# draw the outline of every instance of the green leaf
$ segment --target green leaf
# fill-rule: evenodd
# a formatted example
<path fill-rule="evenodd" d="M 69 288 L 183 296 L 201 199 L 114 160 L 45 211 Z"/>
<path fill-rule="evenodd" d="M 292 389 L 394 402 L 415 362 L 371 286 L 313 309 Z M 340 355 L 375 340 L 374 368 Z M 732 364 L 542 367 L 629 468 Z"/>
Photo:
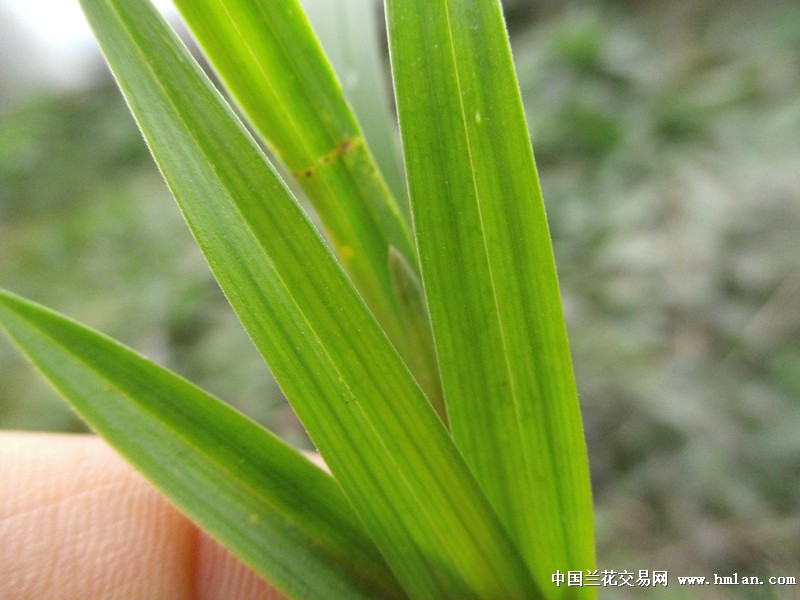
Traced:
<path fill-rule="evenodd" d="M 499 0 L 389 0 L 387 4 L 391 55 L 409 187 L 422 271 L 453 437 L 541 586 L 550 586 L 550 575 L 557 569 L 584 570 L 594 568 L 592 510 L 586 452 L 547 224 Z M 580 588 L 579 592 L 591 597 L 593 588 Z"/>
<path fill-rule="evenodd" d="M 523 563 L 435 413 L 343 271 L 250 136 L 150 4 L 139 0 L 80 0 L 97 37 L 159 165 L 219 283 L 381 553 L 409 595 L 418 598 L 530 598 L 533 585 Z"/>
<path fill-rule="evenodd" d="M 398 201 L 406 219 L 410 223 L 407 203 L 398 128 L 393 112 L 388 67 L 384 59 L 385 44 L 380 43 L 384 25 L 381 16 L 380 5 L 373 0 L 301 0 L 302 5 L 317 36 L 336 74 L 346 98 L 362 127 L 368 146 L 373 153 L 380 170 Z"/>
<path fill-rule="evenodd" d="M 345 100 L 343 92 L 297 0 L 176 0 L 176 4 L 210 61 L 248 118 L 273 151 L 296 177 L 318 214 L 337 254 L 373 312 L 399 348 L 404 349 L 403 332 L 396 314 L 387 267 L 389 246 L 393 246 L 416 264 L 415 252 L 407 224 L 379 172 L 367 147 L 361 130 Z"/>
<path fill-rule="evenodd" d="M 417 275 L 402 255 L 391 246 L 389 256 L 389 268 L 392 279 L 393 289 L 399 311 L 400 320 L 412 349 L 409 367 L 416 374 L 427 374 L 428 379 L 421 379 L 417 375 L 417 380 L 442 421 L 447 424 L 447 415 L 437 370 L 426 369 L 426 365 L 436 365 L 436 356 L 431 335 L 431 326 L 420 281 Z"/>
<path fill-rule="evenodd" d="M 297 0 L 273 0 L 269 2 L 246 0 L 179 0 L 175 2 L 212 63 L 253 125 L 296 177 L 315 208 L 340 259 L 360 293 L 434 405 L 441 405 L 441 387 L 435 363 L 418 360 L 417 340 L 406 333 L 403 308 L 397 306 L 388 265 L 390 246 L 398 250 L 416 270 L 417 261 L 408 226 L 381 176 L 339 84 Z M 361 22 L 360 28 L 369 27 L 369 22 Z"/>
<path fill-rule="evenodd" d="M 295 598 L 344 598 L 405 597 L 333 479 L 267 431 L 187 381 L 149 361 L 116 342 L 51 311 L 0 290 L 0 324 L 34 364 L 79 413 L 100 434 L 200 526 L 235 551 L 238 556 L 283 592 Z"/>

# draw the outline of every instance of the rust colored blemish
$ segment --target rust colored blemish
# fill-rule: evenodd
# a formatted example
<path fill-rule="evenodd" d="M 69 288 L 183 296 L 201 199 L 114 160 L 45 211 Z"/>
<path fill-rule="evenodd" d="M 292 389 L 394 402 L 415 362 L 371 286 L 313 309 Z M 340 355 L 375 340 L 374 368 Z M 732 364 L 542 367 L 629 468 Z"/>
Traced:
<path fill-rule="evenodd" d="M 345 140 L 339 145 L 338 150 L 339 154 L 343 154 L 347 153 L 352 146 L 354 141 L 350 140 Z"/>
<path fill-rule="evenodd" d="M 357 138 L 347 139 L 338 144 L 334 149 L 317 159 L 316 165 L 325 166 L 335 163 L 335 160 L 347 153 L 362 142 L 362 138 L 358 137 Z M 299 179 L 309 179 L 315 174 L 315 167 L 313 166 L 302 170 L 294 171 L 294 176 Z"/>

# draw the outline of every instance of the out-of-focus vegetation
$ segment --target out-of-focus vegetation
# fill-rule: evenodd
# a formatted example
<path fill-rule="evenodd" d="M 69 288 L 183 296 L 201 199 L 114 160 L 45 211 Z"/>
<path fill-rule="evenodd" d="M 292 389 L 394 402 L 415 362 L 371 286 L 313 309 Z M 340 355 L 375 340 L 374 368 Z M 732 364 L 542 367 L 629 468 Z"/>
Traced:
<path fill-rule="evenodd" d="M 25 99 L 15 102 L 0 98 L 0 283 L 105 331 L 220 394 L 256 418 L 274 423 L 290 438 L 304 440 L 292 414 L 226 304 L 168 192 L 119 93 L 108 74 L 103 73 L 89 88 L 65 92 L 25 90 L 8 96 Z M 0 428 L 72 430 L 84 428 L 34 371 L 25 367 L 9 344 L 0 345 Z M 13 86 L 14 80 L 5 80 L 3 86 Z M 5 55 L 3 61 L 19 58 Z"/>
<path fill-rule="evenodd" d="M 669 569 L 672 574 L 799 574 L 800 556 L 800 3 L 653 3 L 634 10 L 567 10 L 519 35 L 516 53 L 552 230 L 585 419 L 598 513 L 600 564 L 610 569 Z M 702 590 L 706 597 L 729 597 L 746 589 Z M 798 590 L 776 590 L 780 598 Z"/>
<path fill-rule="evenodd" d="M 674 575 L 797 575 L 800 537 L 800 5 L 792 1 L 575 4 L 507 2 L 514 48 L 551 224 L 587 432 L 596 501 L 600 568 L 620 570 L 670 570 L 670 587 L 659 590 L 605 588 L 605 597 L 767 597 L 784 598 L 788 590 L 705 587 L 680 596 Z M 20 103 L 0 94 L 0 248 L 0 284 L 49 305 L 105 331 L 208 388 L 291 439 L 302 439 L 296 424 L 210 276 L 112 84 L 101 78 L 93 88 L 65 94 L 46 93 Z M 71 430 L 81 426 L 7 344 L 0 347 L 0 427 Z"/>

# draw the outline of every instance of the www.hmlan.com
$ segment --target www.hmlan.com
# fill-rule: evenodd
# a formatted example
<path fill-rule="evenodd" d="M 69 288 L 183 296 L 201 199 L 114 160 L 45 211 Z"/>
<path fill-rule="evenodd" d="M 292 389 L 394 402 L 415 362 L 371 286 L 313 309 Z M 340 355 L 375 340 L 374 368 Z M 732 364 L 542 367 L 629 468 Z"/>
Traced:
<path fill-rule="evenodd" d="M 793 576 L 747 576 L 736 573 L 728 575 L 715 574 L 711 577 L 699 576 L 680 576 L 670 577 L 667 571 L 651 571 L 647 570 L 629 571 L 604 570 L 578 571 L 568 571 L 564 573 L 559 570 L 552 574 L 551 582 L 558 587 L 564 585 L 570 587 L 666 587 L 671 582 L 683 586 L 706 585 L 764 585 L 797 586 L 797 578 Z"/>

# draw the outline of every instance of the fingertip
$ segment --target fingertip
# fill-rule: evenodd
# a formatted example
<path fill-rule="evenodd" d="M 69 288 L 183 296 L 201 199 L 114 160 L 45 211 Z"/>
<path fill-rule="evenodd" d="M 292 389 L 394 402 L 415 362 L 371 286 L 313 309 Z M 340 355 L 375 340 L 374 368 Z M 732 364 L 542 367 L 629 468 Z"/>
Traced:
<path fill-rule="evenodd" d="M 284 597 L 268 585 L 256 574 L 204 533 L 200 531 L 198 538 L 196 573 L 196 580 L 197 600 L 228 600 L 232 598 L 244 600 L 282 600 Z"/>
<path fill-rule="evenodd" d="M 280 598 L 262 580 L 201 532 L 98 438 L 86 435 L 39 434 L 6 432 L 0 435 L 0 541 L 0 598 L 11 600 L 58 598 L 62 600 L 124 600 L 209 600 L 235 598 L 245 600 L 270 600 Z"/>

